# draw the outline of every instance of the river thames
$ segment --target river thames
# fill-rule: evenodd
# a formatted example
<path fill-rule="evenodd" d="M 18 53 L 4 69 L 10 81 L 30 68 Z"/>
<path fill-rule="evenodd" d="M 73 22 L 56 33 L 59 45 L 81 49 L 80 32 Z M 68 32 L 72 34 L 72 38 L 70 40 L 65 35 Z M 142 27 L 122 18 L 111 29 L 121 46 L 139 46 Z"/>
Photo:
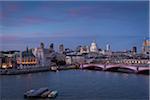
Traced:
<path fill-rule="evenodd" d="M 86 70 L 65 70 L 67 71 L 51 72 L 44 72 L 28 74 L 17 75 L 5 76 L 0 76 L 1 85 L 0 89 L 1 87 L 1 100 L 24 100 L 23 95 L 26 91 L 34 88 L 47 87 L 54 90 L 58 90 L 58 95 L 55 100 L 149 100 L 149 76 L 147 75 L 140 75 L 123 73 L 111 72 L 96 71 Z M 38 100 L 42 100 L 44 99 L 40 99 Z"/>

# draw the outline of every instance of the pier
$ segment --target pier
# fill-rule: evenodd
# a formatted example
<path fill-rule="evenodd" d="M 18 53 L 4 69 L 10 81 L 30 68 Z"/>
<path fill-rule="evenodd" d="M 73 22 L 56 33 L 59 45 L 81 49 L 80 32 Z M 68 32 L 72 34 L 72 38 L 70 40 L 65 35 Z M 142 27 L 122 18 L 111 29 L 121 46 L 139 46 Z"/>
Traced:
<path fill-rule="evenodd" d="M 65 65 L 63 66 L 41 66 L 43 67 L 39 66 L 33 67 L 28 66 L 28 68 L 18 69 L 0 69 L 0 75 L 12 75 L 23 74 L 34 73 L 41 72 L 50 71 L 54 71 L 53 68 L 56 68 L 55 71 L 60 70 L 66 70 L 75 69 L 79 69 L 79 67 L 74 65 Z"/>
<path fill-rule="evenodd" d="M 21 69 L 0 69 L 0 75 L 14 75 L 21 74 L 34 73 L 39 72 L 50 71 L 50 68 L 48 67 L 37 67 L 35 68 Z"/>

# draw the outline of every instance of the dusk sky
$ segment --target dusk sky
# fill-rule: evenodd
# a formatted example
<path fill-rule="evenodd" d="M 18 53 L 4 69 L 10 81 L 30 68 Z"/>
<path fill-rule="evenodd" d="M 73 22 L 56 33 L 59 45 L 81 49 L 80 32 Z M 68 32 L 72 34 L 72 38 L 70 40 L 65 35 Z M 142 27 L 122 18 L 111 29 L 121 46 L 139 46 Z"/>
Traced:
<path fill-rule="evenodd" d="M 111 46 L 112 50 L 123 50 L 130 49 L 134 46 L 138 46 L 138 50 L 141 50 L 142 43 L 144 39 L 148 37 L 149 31 L 149 1 L 132 1 L 134 2 L 128 1 L 112 1 L 102 2 L 104 1 L 90 2 L 61 2 L 43 1 L 45 2 L 36 1 L 16 2 L 18 1 L 11 2 L 9 1 L 5 2 L 0 1 L 0 42 L 1 50 L 25 50 L 27 45 L 30 48 L 39 47 L 40 42 L 44 42 L 45 47 L 49 47 L 49 43 L 54 43 L 55 47 L 57 48 L 59 44 L 63 43 L 65 47 L 74 48 L 79 45 L 89 45 L 94 39 L 100 48 L 105 49 L 105 46 L 108 42 Z"/>

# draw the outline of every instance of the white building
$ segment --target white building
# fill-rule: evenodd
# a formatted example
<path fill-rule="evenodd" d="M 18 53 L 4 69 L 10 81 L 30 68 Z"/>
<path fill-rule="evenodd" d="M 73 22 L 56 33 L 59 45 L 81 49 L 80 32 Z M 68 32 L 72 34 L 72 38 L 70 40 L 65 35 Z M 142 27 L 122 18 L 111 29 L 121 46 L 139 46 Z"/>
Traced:
<path fill-rule="evenodd" d="M 44 50 L 41 48 L 34 48 L 32 51 L 35 57 L 37 57 L 40 65 L 44 66 L 45 60 L 44 54 Z"/>
<path fill-rule="evenodd" d="M 87 53 L 91 52 L 90 51 L 90 50 L 89 46 L 86 46 Z"/>
<path fill-rule="evenodd" d="M 110 51 L 110 45 L 108 43 L 106 46 L 106 51 Z"/>
<path fill-rule="evenodd" d="M 65 64 L 72 64 L 72 60 L 71 56 L 66 56 L 65 62 L 67 63 Z"/>
<path fill-rule="evenodd" d="M 39 63 L 41 66 L 45 66 L 46 62 L 46 53 L 50 52 L 49 51 L 49 50 L 44 48 L 44 44 L 42 43 L 41 43 L 39 48 L 36 48 L 32 49 L 32 54 L 33 52 L 34 56 L 38 58 Z"/>
<path fill-rule="evenodd" d="M 92 42 L 90 48 L 90 52 L 98 52 L 97 45 L 95 42 Z"/>
<path fill-rule="evenodd" d="M 66 56 L 65 62 L 66 60 L 66 64 L 81 64 L 85 63 L 85 58 L 83 56 L 79 56 L 76 55 L 72 56 Z"/>
<path fill-rule="evenodd" d="M 81 46 L 80 49 L 80 54 L 87 53 L 89 53 L 90 49 L 89 51 L 89 46 Z"/>

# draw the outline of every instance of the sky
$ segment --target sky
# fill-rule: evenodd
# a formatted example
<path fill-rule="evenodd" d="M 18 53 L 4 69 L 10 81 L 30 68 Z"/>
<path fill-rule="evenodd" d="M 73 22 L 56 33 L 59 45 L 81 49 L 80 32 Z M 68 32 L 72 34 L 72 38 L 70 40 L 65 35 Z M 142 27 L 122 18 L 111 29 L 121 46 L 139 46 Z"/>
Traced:
<path fill-rule="evenodd" d="M 96 41 L 98 47 L 104 49 L 106 48 L 106 44 L 110 44 L 112 50 L 117 51 L 125 50 L 130 49 L 134 46 L 137 46 L 139 51 L 141 50 L 142 43 L 144 39 L 148 37 L 149 33 L 149 1 L 75 1 L 56 1 L 0 1 L 0 50 L 24 50 L 27 46 L 30 48 L 34 48 L 39 47 L 40 42 L 44 43 L 46 48 L 49 48 L 50 43 L 54 43 L 55 48 L 58 48 L 58 45 L 64 44 L 65 48 L 70 48 L 74 49 L 79 45 L 89 45 L 90 47 L 91 42 Z"/>

